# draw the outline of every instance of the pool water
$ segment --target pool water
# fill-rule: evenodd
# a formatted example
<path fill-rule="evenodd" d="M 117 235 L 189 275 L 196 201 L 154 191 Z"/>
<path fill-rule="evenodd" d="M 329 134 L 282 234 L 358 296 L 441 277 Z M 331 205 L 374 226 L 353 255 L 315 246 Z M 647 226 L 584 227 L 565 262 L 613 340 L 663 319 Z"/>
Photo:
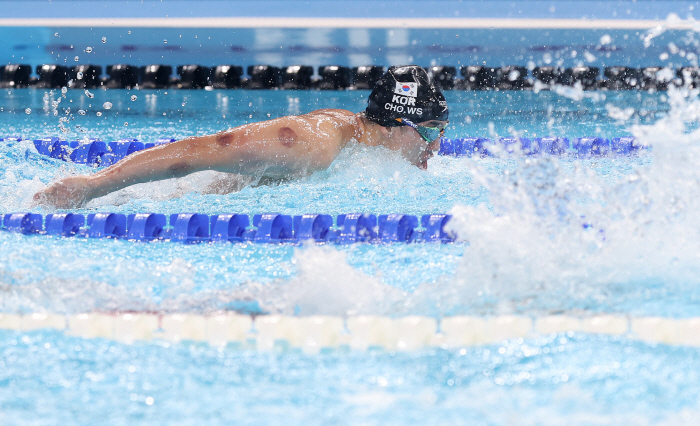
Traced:
<path fill-rule="evenodd" d="M 124 311 L 208 313 L 224 310 L 253 313 L 353 315 L 357 314 L 450 316 L 458 314 L 587 315 L 597 313 L 678 318 L 700 316 L 698 185 L 697 163 L 700 156 L 697 92 L 586 92 L 562 89 L 537 92 L 445 92 L 452 114 L 447 136 L 635 136 L 653 148 L 636 156 L 595 158 L 506 156 L 486 158 L 433 157 L 426 172 L 411 166 L 391 151 L 348 146 L 329 169 L 298 180 L 271 185 L 250 185 L 227 195 L 211 190 L 216 174 L 207 171 L 181 179 L 134 186 L 91 202 L 79 212 L 238 213 L 280 212 L 285 214 L 358 212 L 426 214 L 451 212 L 461 241 L 453 244 L 319 246 L 145 243 L 0 234 L 0 313 Z M 0 423 L 5 424 L 201 424 L 203 419 L 210 424 L 574 424 L 690 424 L 698 415 L 700 353 L 694 348 L 666 346 L 577 333 L 521 339 L 457 350 L 429 349 L 407 353 L 336 350 L 313 355 L 293 351 L 262 353 L 238 348 L 155 341 L 130 345 L 102 339 L 85 340 L 50 331 L 23 332 L 0 330 Z M 0 92 L 0 134 L 36 138 L 60 134 L 72 139 L 137 137 L 144 142 L 166 136 L 178 138 L 215 132 L 240 124 L 327 107 L 363 110 L 369 92 L 273 91 L 53 91 L 26 89 Z M 0 199 L 3 213 L 27 210 L 33 194 L 61 175 L 93 173 L 91 168 L 41 157 L 29 141 L 0 144 Z"/>

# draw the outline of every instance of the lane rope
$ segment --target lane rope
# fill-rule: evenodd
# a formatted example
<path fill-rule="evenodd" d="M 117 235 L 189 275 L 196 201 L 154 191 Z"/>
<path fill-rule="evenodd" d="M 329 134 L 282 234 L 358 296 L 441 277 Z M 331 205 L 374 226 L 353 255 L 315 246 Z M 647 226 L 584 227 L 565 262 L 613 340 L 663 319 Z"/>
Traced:
<path fill-rule="evenodd" d="M 649 151 L 650 147 L 642 145 L 634 137 L 624 136 L 611 138 L 599 137 L 539 137 L 535 138 L 519 137 L 500 137 L 495 139 L 483 137 L 442 138 L 438 155 L 461 157 L 485 157 L 521 155 L 526 156 L 540 155 L 573 156 L 581 158 L 627 156 Z M 160 138 L 152 142 L 142 142 L 134 138 L 128 138 L 106 142 L 95 138 L 82 141 L 72 140 L 63 140 L 58 137 L 53 136 L 32 140 L 37 152 L 43 156 L 93 167 L 103 167 L 110 166 L 129 155 L 142 150 L 176 141 L 175 137 Z M 5 141 L 10 143 L 24 141 L 21 136 L 0 136 L 0 142 Z"/>
<path fill-rule="evenodd" d="M 214 243 L 235 243 L 298 244 L 309 240 L 319 243 L 344 244 L 367 243 L 417 243 L 421 242 L 448 243 L 454 242 L 457 236 L 445 229 L 452 216 L 444 214 L 426 214 L 421 217 L 405 214 L 378 215 L 362 213 L 342 214 L 334 217 L 324 214 L 287 215 L 276 213 L 255 214 L 251 217 L 245 214 L 219 214 L 210 216 L 196 213 L 184 213 L 168 215 L 156 213 L 127 214 L 104 212 L 85 215 L 77 213 L 59 213 L 44 215 L 28 212 L 0 214 L 0 231 L 11 232 L 29 235 L 36 234 L 60 237 L 97 238 L 122 239 L 132 241 L 168 241 L 189 244 L 209 242 Z"/>
<path fill-rule="evenodd" d="M 535 317 L 505 315 L 492 317 L 458 316 L 445 317 L 439 320 L 431 317 L 411 316 L 394 318 L 383 316 L 309 316 L 305 317 L 274 315 L 252 316 L 226 313 L 213 315 L 136 313 L 90 313 L 70 315 L 48 313 L 16 314 L 0 314 L 0 329 L 24 333 L 37 330 L 59 330 L 70 336 L 86 338 L 105 338 L 127 343 L 157 340 L 176 342 L 207 342 L 213 345 L 233 345 L 244 349 L 268 351 L 273 350 L 300 349 L 306 352 L 316 352 L 326 349 L 348 348 L 354 350 L 381 349 L 389 351 L 409 351 L 431 348 L 453 349 L 478 345 L 494 344 L 513 339 L 523 339 L 562 333 L 584 333 L 673 345 L 700 347 L 700 317 L 685 318 L 637 317 L 606 315 L 579 317 L 559 315 Z"/>

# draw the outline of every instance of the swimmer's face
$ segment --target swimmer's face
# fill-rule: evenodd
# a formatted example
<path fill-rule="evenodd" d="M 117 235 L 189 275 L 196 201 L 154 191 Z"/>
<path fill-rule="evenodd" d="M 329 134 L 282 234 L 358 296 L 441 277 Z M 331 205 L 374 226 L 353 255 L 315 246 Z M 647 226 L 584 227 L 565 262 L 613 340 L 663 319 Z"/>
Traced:
<path fill-rule="evenodd" d="M 427 169 L 427 161 L 433 156 L 435 151 L 439 150 L 440 144 L 440 136 L 429 142 L 422 137 L 417 130 L 409 126 L 401 126 L 392 128 L 394 132 L 398 132 L 398 136 L 401 142 L 401 146 L 400 151 L 404 157 L 414 165 L 422 169 Z M 419 126 L 437 128 L 444 128 L 448 122 L 433 120 L 415 124 Z"/>

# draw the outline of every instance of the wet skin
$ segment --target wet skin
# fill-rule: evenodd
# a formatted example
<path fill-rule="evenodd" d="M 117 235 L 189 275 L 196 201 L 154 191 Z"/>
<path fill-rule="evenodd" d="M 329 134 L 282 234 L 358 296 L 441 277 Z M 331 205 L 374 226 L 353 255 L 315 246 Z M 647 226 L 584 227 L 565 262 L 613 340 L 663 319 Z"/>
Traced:
<path fill-rule="evenodd" d="M 59 208 L 72 208 L 81 206 L 93 199 L 134 184 L 180 177 L 199 171 L 210 170 L 243 175 L 254 175 L 274 180 L 295 178 L 328 168 L 339 153 L 349 142 L 354 141 L 371 146 L 383 146 L 399 152 L 406 160 L 423 169 L 427 169 L 427 161 L 439 147 L 439 138 L 428 144 L 413 128 L 406 126 L 386 128 L 366 119 L 362 113 L 354 113 L 345 110 L 321 109 L 304 115 L 283 117 L 258 123 L 247 124 L 212 135 L 190 138 L 140 151 L 97 173 L 87 176 L 72 176 L 54 183 L 34 196 L 34 205 L 42 205 Z M 440 122 L 425 122 L 418 125 L 434 126 L 447 124 Z"/>

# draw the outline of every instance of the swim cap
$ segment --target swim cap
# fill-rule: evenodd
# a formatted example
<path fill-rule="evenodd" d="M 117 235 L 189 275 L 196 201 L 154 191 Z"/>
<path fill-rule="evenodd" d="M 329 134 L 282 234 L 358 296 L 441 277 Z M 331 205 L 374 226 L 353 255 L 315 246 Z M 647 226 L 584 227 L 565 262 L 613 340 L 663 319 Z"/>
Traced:
<path fill-rule="evenodd" d="M 419 123 L 432 120 L 448 121 L 448 107 L 444 96 L 424 69 L 416 65 L 391 66 L 377 83 L 369 97 L 369 102 L 364 114 L 368 119 L 386 127 L 401 126 L 395 119 L 402 118 L 407 119 L 415 123 Z"/>

